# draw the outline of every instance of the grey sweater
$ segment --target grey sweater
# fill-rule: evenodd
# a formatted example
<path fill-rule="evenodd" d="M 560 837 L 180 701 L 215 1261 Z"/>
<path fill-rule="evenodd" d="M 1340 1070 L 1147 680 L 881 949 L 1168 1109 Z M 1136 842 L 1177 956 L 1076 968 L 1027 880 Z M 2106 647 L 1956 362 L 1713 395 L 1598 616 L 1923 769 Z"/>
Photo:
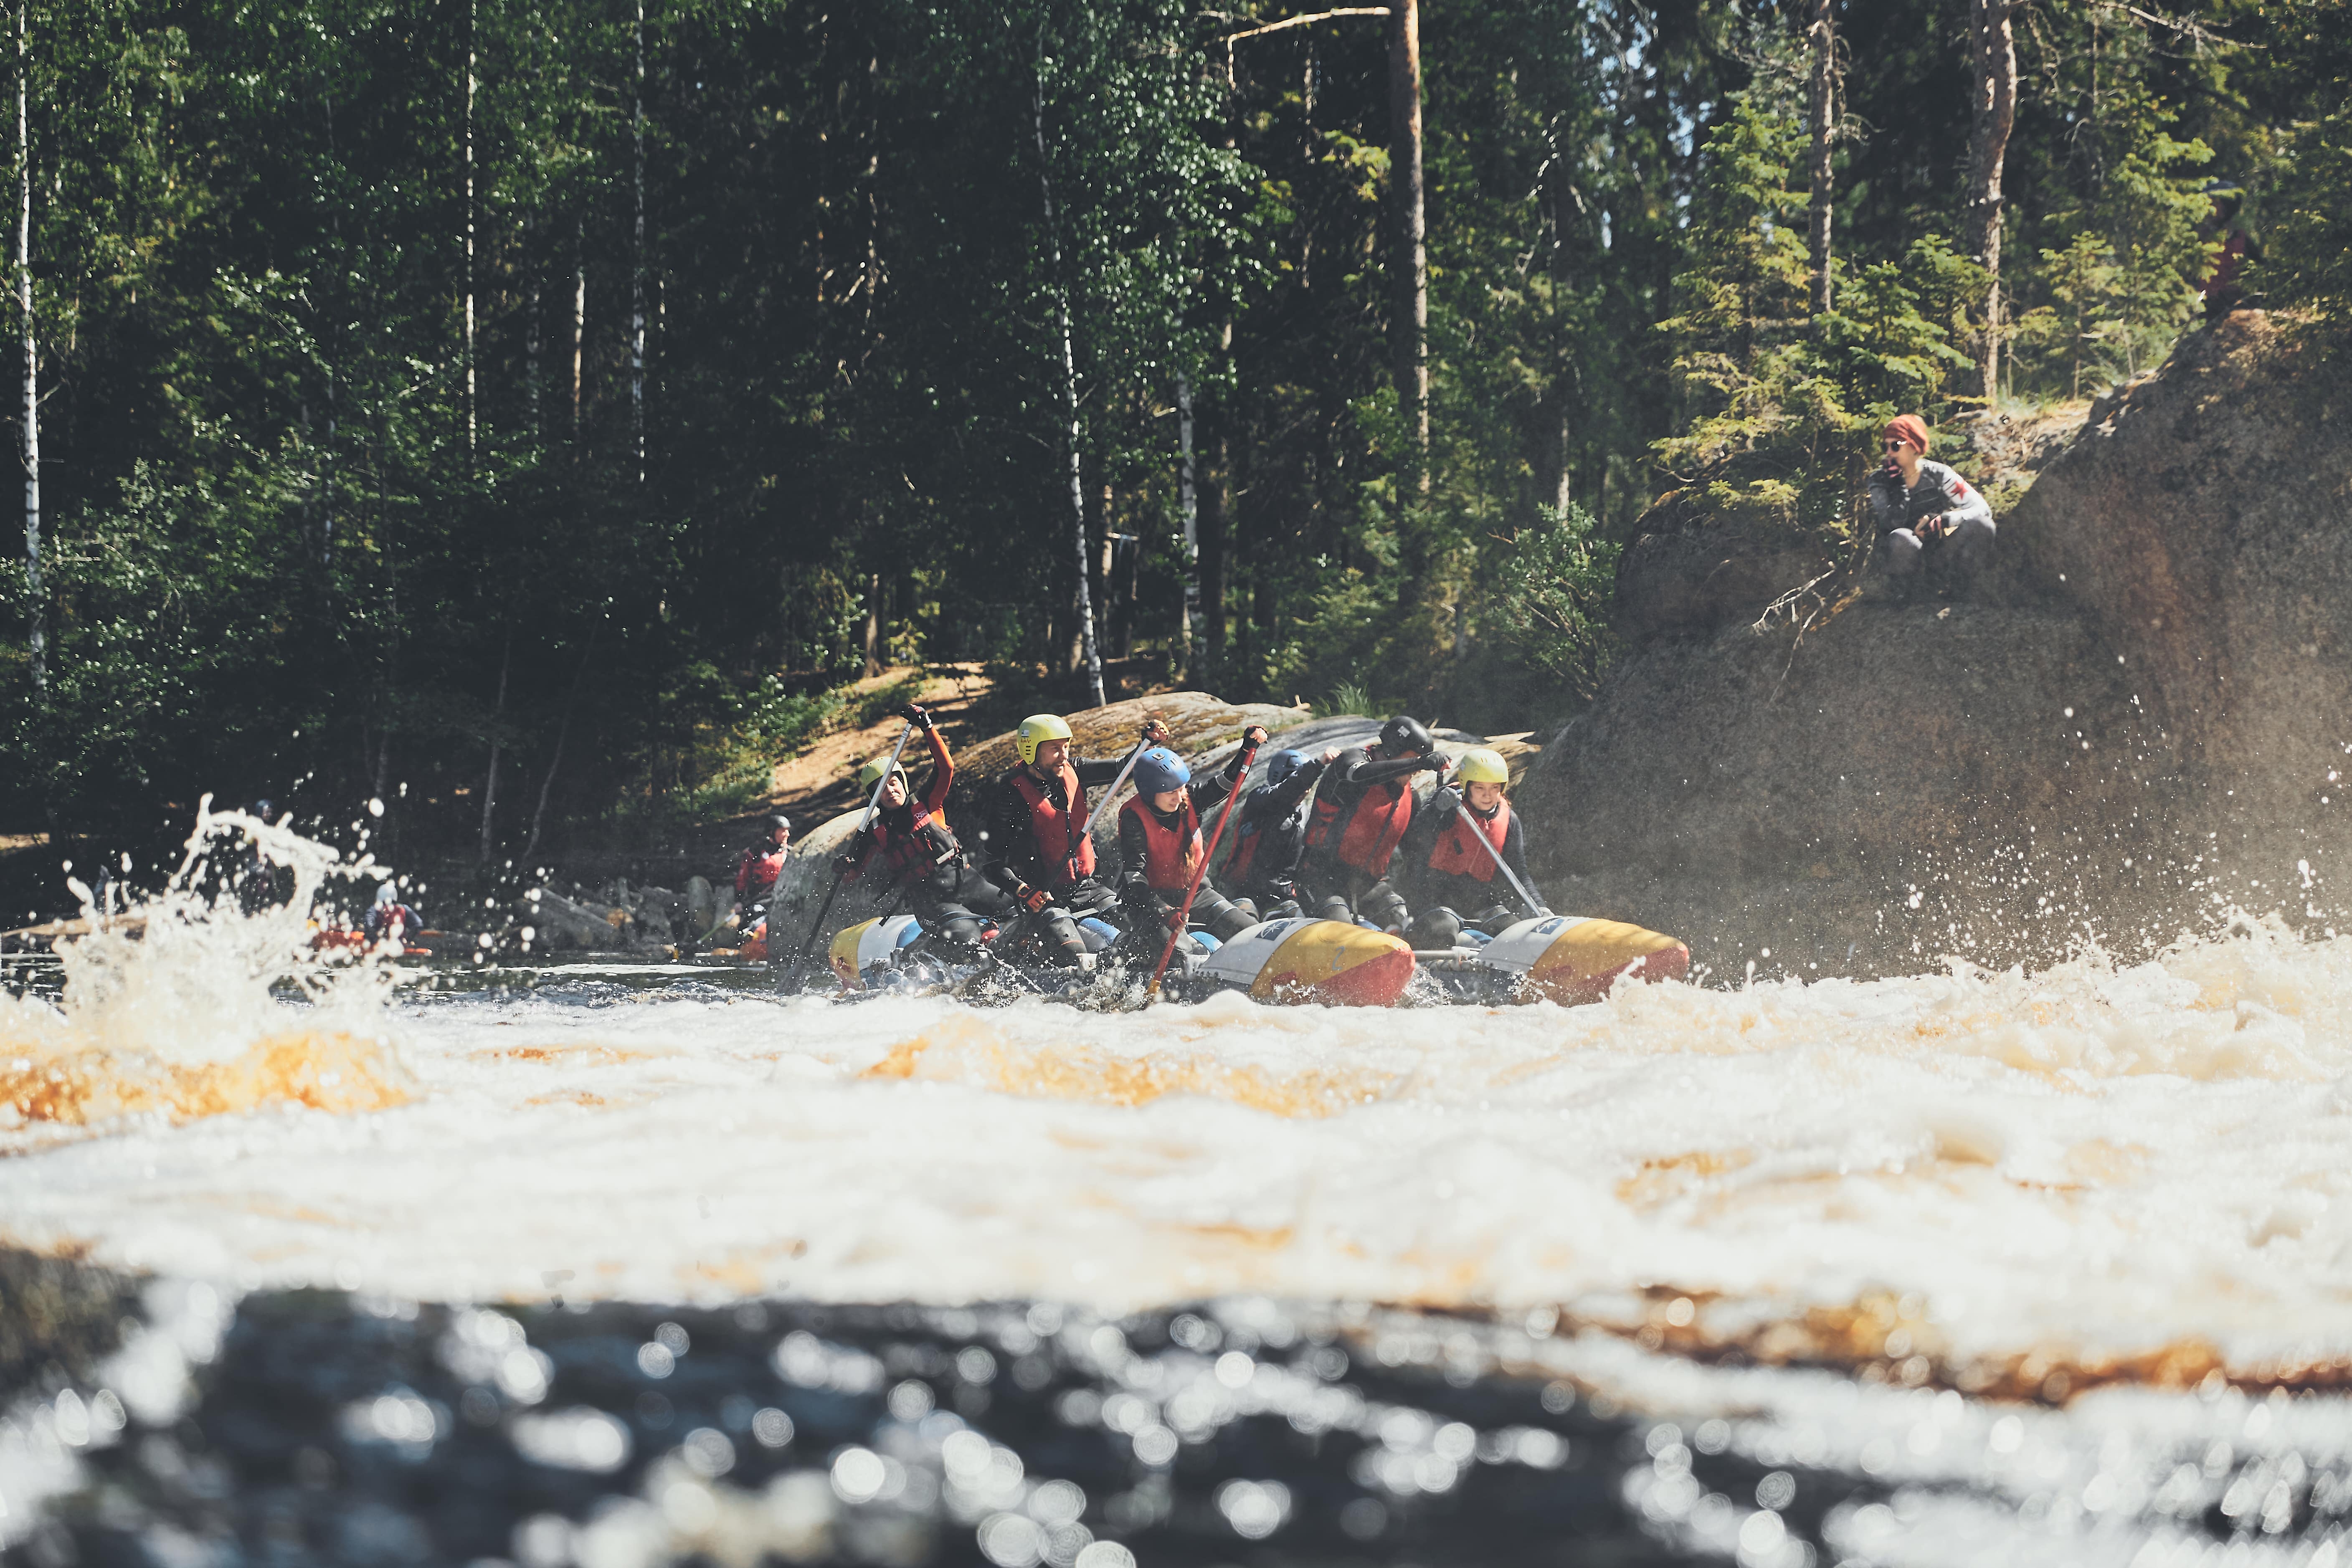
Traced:
<path fill-rule="evenodd" d="M 1906 488 L 1899 469 L 1891 463 L 1881 468 L 1869 480 L 1868 493 L 1875 531 L 1882 535 L 1895 530 L 1911 528 L 1923 519 L 1942 515 L 1951 526 L 1969 521 L 1992 521 L 1989 502 L 1949 466 L 1922 458 L 1916 483 Z"/>

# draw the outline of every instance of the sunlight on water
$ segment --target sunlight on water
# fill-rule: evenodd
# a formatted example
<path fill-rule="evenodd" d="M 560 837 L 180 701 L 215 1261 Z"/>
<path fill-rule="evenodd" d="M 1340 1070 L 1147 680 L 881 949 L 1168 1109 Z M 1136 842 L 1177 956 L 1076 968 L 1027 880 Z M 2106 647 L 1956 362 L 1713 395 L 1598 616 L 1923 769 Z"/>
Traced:
<path fill-rule="evenodd" d="M 1889 981 L 1627 986 L 1598 1006 L 1364 1010 L 1214 1001 L 1106 1014 L 1031 1000 L 987 1011 L 928 998 L 782 999 L 613 963 L 460 993 L 395 984 L 386 965 L 313 963 L 299 915 L 217 902 L 194 853 L 133 938 L 111 928 L 68 949 L 63 1002 L 1 1005 L 0 1239 L 238 1287 L 342 1284 L 419 1299 L 542 1300 L 557 1277 L 576 1295 L 717 1302 L 763 1291 L 835 1300 L 1061 1299 L 1115 1311 L 1231 1292 L 1518 1311 L 1539 1305 L 1668 1351 L 1872 1367 L 1887 1378 L 2025 1394 L 2116 1380 L 2192 1385 L 2219 1367 L 2239 1379 L 2331 1383 L 2351 1363 L 2352 940 L 2311 942 L 2256 920 L 2130 967 L 2091 955 L 2033 975 L 1967 967 Z M 226 815 L 206 825 L 291 869 L 298 910 L 342 867 L 286 831 Z"/>

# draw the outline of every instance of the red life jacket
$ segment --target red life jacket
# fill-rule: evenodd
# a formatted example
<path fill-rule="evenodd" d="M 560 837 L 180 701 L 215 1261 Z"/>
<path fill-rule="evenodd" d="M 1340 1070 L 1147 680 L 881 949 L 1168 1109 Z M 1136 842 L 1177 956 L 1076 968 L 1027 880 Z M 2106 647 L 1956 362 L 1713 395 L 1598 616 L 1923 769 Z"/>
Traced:
<path fill-rule="evenodd" d="M 1198 814 L 1187 791 L 1186 801 L 1175 828 L 1166 826 L 1158 813 L 1149 807 L 1140 795 L 1128 801 L 1120 813 L 1139 822 L 1145 837 L 1146 855 L 1144 869 L 1145 881 L 1154 892 L 1180 896 L 1188 889 L 1201 863 L 1202 847 Z"/>
<path fill-rule="evenodd" d="M 1085 833 L 1086 798 L 1074 769 L 1065 761 L 1058 774 L 1069 807 L 1060 807 L 1025 765 L 1013 775 L 1013 785 L 1028 805 L 1034 843 L 1042 871 L 1052 887 L 1066 887 L 1071 881 L 1092 877 L 1096 868 L 1096 855 L 1090 837 Z"/>
<path fill-rule="evenodd" d="M 1465 803 L 1439 836 L 1428 862 L 1428 869 L 1441 874 L 1469 877 L 1482 883 L 1492 881 L 1497 873 L 1497 860 L 1477 846 L 1472 835 L 1482 832 L 1499 856 L 1506 844 L 1511 821 L 1508 800 L 1499 803 L 1492 821 L 1481 821 Z"/>
<path fill-rule="evenodd" d="M 961 847 L 953 833 L 919 801 L 912 803 L 910 826 L 904 832 L 894 829 L 878 813 L 873 826 L 877 851 L 890 872 L 893 884 L 912 878 L 923 876 L 957 855 Z"/>
<path fill-rule="evenodd" d="M 1376 877 L 1384 875 L 1395 848 L 1410 825 L 1415 801 L 1408 777 L 1369 786 L 1337 833 L 1336 858 L 1341 863 Z M 1342 809 L 1337 802 L 1318 796 L 1307 842 L 1311 849 L 1329 846 Z"/>
<path fill-rule="evenodd" d="M 752 899 L 765 896 L 774 886 L 785 863 L 787 851 L 780 848 L 762 849 L 756 845 L 746 850 L 739 868 L 737 884 L 739 894 Z"/>

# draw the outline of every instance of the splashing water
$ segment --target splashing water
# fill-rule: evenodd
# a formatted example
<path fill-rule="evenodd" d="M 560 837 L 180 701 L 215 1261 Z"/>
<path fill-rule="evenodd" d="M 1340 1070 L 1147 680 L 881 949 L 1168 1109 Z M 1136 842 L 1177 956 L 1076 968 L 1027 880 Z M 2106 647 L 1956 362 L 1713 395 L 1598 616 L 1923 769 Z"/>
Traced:
<path fill-rule="evenodd" d="M 153 1113 L 179 1121 L 243 1112 L 280 1101 L 332 1112 L 376 1111 L 406 1102 L 412 1087 L 389 1038 L 385 999 L 395 978 L 389 964 L 370 954 L 312 952 L 310 911 L 331 880 L 383 874 L 369 857 L 352 862 L 279 825 L 235 811 L 214 813 L 206 796 L 182 861 L 157 897 L 133 911 L 115 909 L 79 879 L 71 880 L 89 934 L 58 944 L 64 1004 L 56 1008 L 34 996 L 0 995 L 0 1126 L 79 1127 Z M 281 871 L 291 875 L 291 896 L 244 909 L 246 893 Z"/>
<path fill-rule="evenodd" d="M 1449 1383 L 1526 1375 L 1724 1437 L 1717 1449 L 1652 1436 L 1622 1495 L 1653 1534 L 1698 1554 L 1798 1564 L 1797 1531 L 1855 1561 L 1910 1561 L 1903 1521 L 1937 1518 L 1937 1486 L 1969 1488 L 1974 1531 L 2042 1506 L 2126 1526 L 2085 1554 L 2033 1523 L 2028 1561 L 2133 1561 L 2193 1508 L 2287 1531 L 2352 1489 L 2326 1479 L 2352 1423 L 2341 1396 L 2298 1402 L 2292 1451 L 2250 1447 L 2263 1384 L 2334 1390 L 2352 1377 L 2352 939 L 2309 940 L 2254 918 L 2131 965 L 2092 953 L 2033 974 L 1952 964 L 1906 979 L 1628 986 L 1592 1007 L 1263 1007 L 1235 995 L 1125 1014 L 881 995 L 855 1005 L 730 985 L 741 972 L 614 963 L 441 973 L 310 954 L 306 913 L 331 879 L 371 872 L 269 823 L 209 815 L 172 884 L 144 910 L 89 910 L 96 930 L 62 953 L 63 1000 L 0 999 L 0 1241 L 243 1292 L 310 1286 L 546 1312 L 549 1300 L 693 1302 L 712 1312 L 762 1295 L 810 1303 L 1042 1301 L 1099 1315 L 1218 1299 L 1451 1311 L 1489 1325 L 1465 1352 L 1442 1318 L 1351 1330 L 1358 1356 Z M 292 900 L 251 911 L 209 886 L 223 847 L 292 871 Z M 1808 1465 L 1842 1474 L 1844 1501 L 1810 1522 L 1759 1501 Z M 1360 1500 L 1402 1509 L 1401 1479 L 1442 1468 L 1380 1437 Z M 668 1486 L 643 1399 L 614 1413 Z M 2253 1458 L 2212 1465 L 2223 1436 Z M 418 1396 L 382 1393 L 404 1422 Z"/>

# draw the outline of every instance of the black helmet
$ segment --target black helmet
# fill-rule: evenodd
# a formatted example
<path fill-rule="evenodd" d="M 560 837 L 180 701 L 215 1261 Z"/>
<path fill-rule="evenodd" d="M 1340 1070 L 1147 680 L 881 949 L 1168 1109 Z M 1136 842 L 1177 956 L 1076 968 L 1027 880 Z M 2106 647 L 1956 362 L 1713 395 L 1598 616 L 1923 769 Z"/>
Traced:
<path fill-rule="evenodd" d="M 1378 743 L 1383 751 L 1392 753 L 1415 753 L 1424 755 L 1432 753 L 1435 748 L 1434 739 L 1426 726 L 1417 720 L 1406 715 L 1398 715 L 1388 719 L 1380 731 Z"/>
<path fill-rule="evenodd" d="M 779 830 L 790 833 L 791 824 L 788 816 L 778 814 L 770 817 L 767 824 L 768 830 L 771 835 Z"/>

